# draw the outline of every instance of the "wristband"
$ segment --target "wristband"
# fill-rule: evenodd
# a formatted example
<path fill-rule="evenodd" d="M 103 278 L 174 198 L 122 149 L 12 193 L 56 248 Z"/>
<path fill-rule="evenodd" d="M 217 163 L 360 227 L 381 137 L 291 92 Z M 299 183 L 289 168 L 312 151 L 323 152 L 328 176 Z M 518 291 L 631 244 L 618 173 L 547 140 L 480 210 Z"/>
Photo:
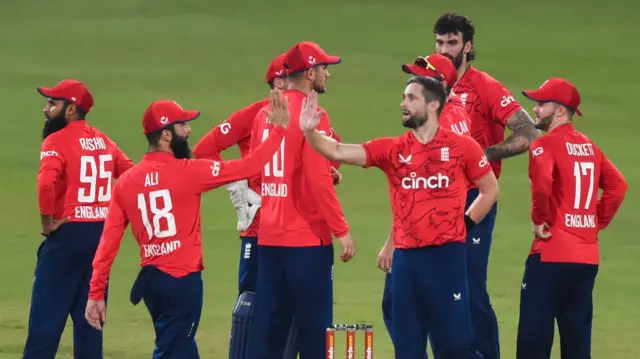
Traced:
<path fill-rule="evenodd" d="M 477 225 L 469 216 L 465 214 L 464 218 L 465 220 L 465 224 L 467 233 Z"/>

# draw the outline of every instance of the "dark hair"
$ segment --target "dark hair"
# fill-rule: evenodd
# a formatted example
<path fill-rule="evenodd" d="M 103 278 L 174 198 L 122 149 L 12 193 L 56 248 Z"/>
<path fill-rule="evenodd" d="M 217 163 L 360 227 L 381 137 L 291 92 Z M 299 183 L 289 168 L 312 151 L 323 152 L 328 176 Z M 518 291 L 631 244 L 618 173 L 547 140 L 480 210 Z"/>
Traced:
<path fill-rule="evenodd" d="M 76 105 L 75 107 L 76 109 L 76 117 L 78 120 L 82 120 L 86 119 L 87 112 L 83 110 L 83 109 Z M 64 113 L 69 105 L 70 106 L 73 103 L 69 102 L 71 101 L 63 100 L 63 106 L 64 104 L 63 111 Z"/>
<path fill-rule="evenodd" d="M 174 124 L 171 124 L 163 128 L 150 133 L 146 135 L 147 140 L 150 146 L 157 146 L 159 145 L 159 141 L 164 130 L 168 130 L 173 134 L 171 135 L 176 136 L 175 128 Z"/>
<path fill-rule="evenodd" d="M 269 85 L 270 89 L 274 89 L 274 86 L 275 80 L 271 80 L 273 81 L 268 82 L 268 87 Z"/>
<path fill-rule="evenodd" d="M 473 44 L 475 32 L 475 27 L 471 20 L 464 16 L 451 11 L 442 15 L 434 24 L 433 33 L 437 35 L 452 34 L 462 33 L 463 44 L 465 44 L 470 41 L 472 45 L 472 50 L 467 55 L 467 61 L 475 60 L 475 48 Z"/>
<path fill-rule="evenodd" d="M 441 81 L 435 78 L 431 77 L 418 76 L 414 76 L 408 80 L 407 85 L 414 83 L 421 85 L 423 89 L 423 95 L 426 102 L 439 101 L 438 115 L 440 114 L 446 102 L 447 96 L 445 90 Z"/>

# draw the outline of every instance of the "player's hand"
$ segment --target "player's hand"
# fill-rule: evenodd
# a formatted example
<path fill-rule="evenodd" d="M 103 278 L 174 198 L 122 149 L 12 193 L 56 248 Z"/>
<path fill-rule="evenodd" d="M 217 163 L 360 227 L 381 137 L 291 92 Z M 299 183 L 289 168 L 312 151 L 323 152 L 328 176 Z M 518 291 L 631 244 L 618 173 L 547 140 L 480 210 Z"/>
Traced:
<path fill-rule="evenodd" d="M 394 247 L 393 243 L 388 241 L 383 246 L 378 255 L 378 268 L 386 273 L 390 272 L 392 265 L 393 259 Z"/>
<path fill-rule="evenodd" d="M 351 260 L 355 255 L 355 246 L 354 241 L 350 234 L 346 234 L 345 236 L 338 238 L 342 247 L 342 253 L 340 257 L 340 258 L 343 262 L 347 262 Z"/>
<path fill-rule="evenodd" d="M 532 225 L 532 231 L 536 237 L 543 240 L 547 239 L 551 237 L 551 233 L 549 231 L 548 233 L 549 225 L 545 222 L 539 225 L 533 224 Z"/>
<path fill-rule="evenodd" d="M 303 133 L 312 132 L 316 129 L 324 112 L 319 110 L 318 109 L 318 95 L 316 91 L 312 91 L 307 98 L 303 99 L 302 108 L 300 116 L 300 128 Z"/>
<path fill-rule="evenodd" d="M 54 232 L 59 229 L 59 227 L 70 220 L 70 217 L 66 217 L 58 220 L 54 220 L 51 216 L 42 216 L 42 222 L 41 235 L 48 236 Z"/>
<path fill-rule="evenodd" d="M 98 301 L 89 299 L 86 308 L 85 313 L 85 317 L 88 322 L 91 326 L 97 330 L 102 330 L 103 323 L 106 323 L 106 305 L 105 301 Z"/>
<path fill-rule="evenodd" d="M 290 118 L 289 107 L 288 102 L 288 98 L 284 97 L 281 90 L 273 89 L 270 93 L 270 99 L 271 111 L 263 110 L 263 111 L 271 124 L 282 126 L 286 128 L 288 125 Z"/>
<path fill-rule="evenodd" d="M 331 166 L 331 173 L 334 185 L 338 185 L 341 182 L 342 176 L 341 174 L 335 167 Z"/>

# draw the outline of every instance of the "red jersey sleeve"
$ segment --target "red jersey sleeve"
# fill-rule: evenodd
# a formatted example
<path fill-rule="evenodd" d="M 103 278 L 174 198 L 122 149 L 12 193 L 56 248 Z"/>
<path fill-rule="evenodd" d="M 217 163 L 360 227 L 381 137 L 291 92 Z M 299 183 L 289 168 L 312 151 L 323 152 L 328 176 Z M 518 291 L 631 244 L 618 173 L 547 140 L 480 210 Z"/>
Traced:
<path fill-rule="evenodd" d="M 461 135 L 460 140 L 463 144 L 464 148 L 464 168 L 465 174 L 468 180 L 472 184 L 489 174 L 492 170 L 490 165 L 480 145 L 470 137 L 462 137 Z"/>
<path fill-rule="evenodd" d="M 395 139 L 390 137 L 380 138 L 371 140 L 367 142 L 362 145 L 365 151 L 366 155 L 366 163 L 364 168 L 377 167 L 383 170 L 390 162 L 390 156 L 391 150 L 395 143 Z"/>
<path fill-rule="evenodd" d="M 194 148 L 193 153 L 196 158 L 200 158 L 221 161 L 222 159 L 220 153 L 225 150 L 235 145 L 246 138 L 250 137 L 255 116 L 268 102 L 262 101 L 255 103 L 235 112 L 226 120 L 211 130 L 198 142 Z"/>
<path fill-rule="evenodd" d="M 305 141 L 303 146 L 301 163 L 303 167 L 302 172 L 306 178 L 306 182 L 312 187 L 309 191 L 312 195 L 321 214 L 325 221 L 329 226 L 334 236 L 338 238 L 347 234 L 349 230 L 341 205 L 337 197 L 330 170 L 330 161 L 323 157 L 316 151 Z M 329 121 L 328 117 L 325 112 L 318 127 L 321 132 L 323 130 L 328 131 Z"/>
<path fill-rule="evenodd" d="M 213 189 L 235 181 L 251 177 L 260 173 L 267 162 L 271 159 L 273 155 L 280 146 L 287 130 L 281 126 L 275 126 L 270 132 L 269 137 L 245 158 L 241 159 L 226 161 L 215 161 L 202 159 L 194 160 L 189 160 L 189 168 L 190 172 L 187 180 L 192 187 L 198 192 L 206 192 Z"/>
<path fill-rule="evenodd" d="M 528 172 L 531 185 L 532 210 L 531 217 L 533 223 L 539 225 L 546 221 L 548 217 L 550 201 L 552 194 L 553 171 L 555 164 L 555 160 L 550 147 L 539 139 L 533 141 L 530 147 L 529 154 L 529 163 Z"/>
<path fill-rule="evenodd" d="M 63 154 L 63 150 L 59 143 L 54 141 L 51 136 L 43 141 L 40 154 L 40 165 L 37 177 L 38 201 L 41 215 L 53 215 L 55 211 L 55 199 L 56 195 L 55 191 L 56 185 L 61 175 L 64 170 L 64 166 L 66 161 Z"/>
<path fill-rule="evenodd" d="M 603 191 L 601 196 L 597 203 L 597 208 L 598 230 L 605 229 L 610 223 L 620 207 L 625 197 L 628 185 L 624 177 L 620 172 L 606 156 L 602 153 L 602 165 L 599 183 L 599 186 Z"/>
<path fill-rule="evenodd" d="M 94 300 L 104 300 L 106 290 L 111 269 L 116 256 L 120 248 L 123 235 L 128 224 L 128 218 L 120 203 L 120 187 L 121 182 L 118 182 L 114 188 L 113 196 L 108 209 L 108 214 L 97 250 L 93 260 L 93 270 L 90 284 L 89 299 Z"/>
<path fill-rule="evenodd" d="M 115 149 L 114 152 L 114 166 L 115 170 L 114 177 L 117 179 L 129 169 L 134 166 L 134 162 L 112 141 L 111 142 Z"/>
<path fill-rule="evenodd" d="M 502 124 L 506 124 L 507 120 L 518 110 L 522 108 L 521 106 L 504 85 L 492 78 L 488 78 L 485 82 L 483 88 L 481 89 L 485 95 L 487 108 L 491 119 Z"/>

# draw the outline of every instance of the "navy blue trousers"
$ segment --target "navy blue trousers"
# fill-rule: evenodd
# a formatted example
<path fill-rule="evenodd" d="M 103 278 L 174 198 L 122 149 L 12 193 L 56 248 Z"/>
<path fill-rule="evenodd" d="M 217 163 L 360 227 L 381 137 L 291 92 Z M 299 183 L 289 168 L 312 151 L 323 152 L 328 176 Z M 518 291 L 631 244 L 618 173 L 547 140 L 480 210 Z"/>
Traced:
<path fill-rule="evenodd" d="M 483 358 L 474 348 L 474 340 L 471 327 L 466 261 L 466 243 L 449 243 L 444 245 L 412 249 L 395 249 L 394 254 L 391 286 L 392 308 L 392 330 L 396 359 L 413 359 L 425 357 L 428 335 L 433 343 L 435 356 L 442 359 L 462 359 Z"/>
<path fill-rule="evenodd" d="M 471 315 L 472 327 L 477 347 L 487 359 L 500 359 L 500 354 L 499 334 L 497 317 L 491 303 L 487 288 L 488 266 L 493 233 L 497 214 L 497 202 L 482 221 L 467 234 L 467 265 Z M 479 193 L 478 188 L 468 190 L 466 207 L 468 208 L 477 197 Z"/>
<path fill-rule="evenodd" d="M 103 222 L 72 222 L 64 224 L 42 242 L 37 251 L 37 261 L 30 308 L 28 334 L 23 354 L 23 359 L 54 359 L 58 350 L 59 343 L 69 315 L 73 321 L 74 359 L 99 359 L 103 357 L 103 343 L 102 332 L 92 328 L 84 317 L 88 297 L 90 280 L 92 273 L 92 263 L 103 229 Z"/>
<path fill-rule="evenodd" d="M 592 294 L 599 266 L 594 265 L 571 263 L 557 263 L 541 262 L 540 255 L 533 255 L 528 257 L 526 262 L 521 291 L 520 312 L 517 340 L 517 359 L 550 359 L 554 336 L 555 322 L 557 321 L 559 333 L 562 359 L 591 359 L 591 343 L 593 308 L 593 299 Z"/>
<path fill-rule="evenodd" d="M 199 354 L 195 338 L 200 321 L 203 303 L 203 285 L 201 272 L 195 272 L 179 278 L 174 277 L 152 266 L 142 268 L 131 290 L 131 302 L 136 305 L 142 298 L 153 321 L 156 337 L 152 359 L 199 359 Z"/>
<path fill-rule="evenodd" d="M 249 336 L 249 357 L 253 359 L 280 359 L 279 355 L 287 340 L 290 328 L 290 317 L 295 321 L 298 332 L 297 342 L 300 352 L 300 359 L 324 359 L 326 329 L 332 324 L 333 306 L 333 266 L 334 258 L 333 245 L 313 247 L 285 247 L 259 246 L 257 285 L 257 301 Z"/>
<path fill-rule="evenodd" d="M 256 237 L 241 237 L 241 249 L 238 272 L 238 284 L 239 294 L 247 291 L 256 293 L 256 288 L 258 268 L 258 250 L 259 250 Z"/>

